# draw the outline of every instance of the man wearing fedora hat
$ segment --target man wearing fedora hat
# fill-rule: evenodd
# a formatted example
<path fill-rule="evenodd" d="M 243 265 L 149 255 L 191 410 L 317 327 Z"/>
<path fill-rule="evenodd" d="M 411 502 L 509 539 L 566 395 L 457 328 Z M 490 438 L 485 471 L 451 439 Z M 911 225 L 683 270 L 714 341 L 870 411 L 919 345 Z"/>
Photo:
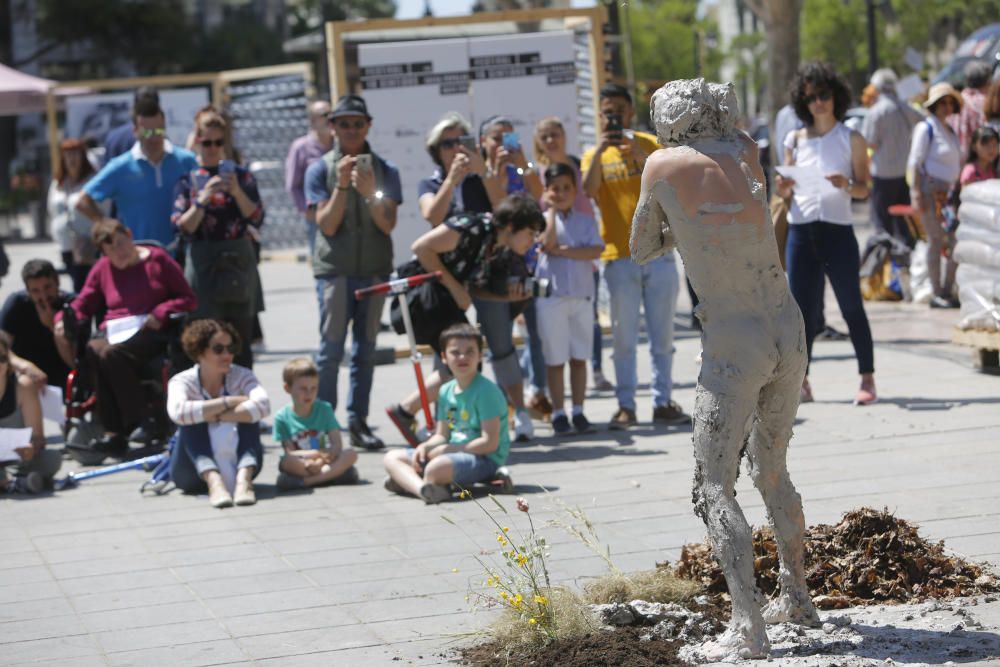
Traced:
<path fill-rule="evenodd" d="M 347 405 L 349 432 L 354 446 L 368 450 L 381 449 L 385 444 L 370 432 L 367 421 L 374 369 L 375 342 L 384 303 L 384 296 L 374 296 L 359 300 L 354 297 L 355 290 L 386 281 L 393 268 L 392 232 L 396 224 L 397 208 L 403 201 L 398 168 L 374 153 L 366 140 L 372 120 L 363 97 L 347 94 L 339 98 L 328 118 L 337 141 L 335 147 L 307 168 L 305 179 L 306 203 L 314 209 L 318 232 L 313 258 L 313 271 L 322 295 L 320 318 L 321 340 L 317 360 L 320 372 L 319 397 L 336 407 L 338 371 L 343 355 L 349 324 L 353 342 Z"/>

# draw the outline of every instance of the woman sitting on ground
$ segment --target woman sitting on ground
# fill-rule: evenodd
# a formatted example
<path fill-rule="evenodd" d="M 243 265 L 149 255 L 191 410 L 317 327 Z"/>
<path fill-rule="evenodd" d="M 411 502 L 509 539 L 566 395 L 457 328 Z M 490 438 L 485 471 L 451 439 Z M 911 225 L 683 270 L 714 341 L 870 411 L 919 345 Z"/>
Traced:
<path fill-rule="evenodd" d="M 62 456 L 59 452 L 45 449 L 45 441 L 42 420 L 42 411 L 37 388 L 28 376 L 15 374 L 11 367 L 9 339 L 0 331 L 0 429 L 31 429 L 30 441 L 16 451 L 20 458 L 17 462 L 0 461 L 0 491 L 39 493 L 61 467 Z M 16 478 L 9 482 L 4 466 L 8 464 L 14 465 Z"/>
<path fill-rule="evenodd" d="M 168 415 L 179 426 L 177 446 L 171 457 L 171 477 L 177 487 L 188 493 L 208 492 L 210 503 L 217 508 L 254 504 L 256 500 L 252 481 L 260 471 L 263 458 L 259 422 L 270 413 L 269 397 L 251 370 L 233 363 L 234 356 L 239 353 L 241 342 L 238 334 L 229 323 L 204 319 L 192 322 L 184 331 L 181 342 L 185 353 L 196 363 L 194 367 L 173 377 L 168 384 Z"/>

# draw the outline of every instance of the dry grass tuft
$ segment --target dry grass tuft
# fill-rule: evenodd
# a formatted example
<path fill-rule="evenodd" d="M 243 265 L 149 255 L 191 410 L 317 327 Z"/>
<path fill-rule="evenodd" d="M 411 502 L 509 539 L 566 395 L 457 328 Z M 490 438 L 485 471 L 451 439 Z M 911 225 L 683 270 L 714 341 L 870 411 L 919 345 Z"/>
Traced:
<path fill-rule="evenodd" d="M 545 590 L 553 620 L 554 637 L 550 637 L 539 630 L 539 626 L 528 623 L 528 619 L 509 608 L 505 608 L 490 630 L 490 636 L 497 646 L 508 652 L 530 646 L 538 646 L 553 640 L 574 639 L 595 631 L 598 627 L 584 602 L 572 591 L 563 587 L 556 587 Z"/>
<path fill-rule="evenodd" d="M 596 579 L 586 585 L 584 599 L 588 604 L 627 603 L 637 599 L 652 602 L 682 604 L 689 601 L 703 589 L 697 582 L 677 577 L 668 568 L 657 568 L 656 570 L 644 571 L 628 574 L 616 571 L 611 572 Z"/>

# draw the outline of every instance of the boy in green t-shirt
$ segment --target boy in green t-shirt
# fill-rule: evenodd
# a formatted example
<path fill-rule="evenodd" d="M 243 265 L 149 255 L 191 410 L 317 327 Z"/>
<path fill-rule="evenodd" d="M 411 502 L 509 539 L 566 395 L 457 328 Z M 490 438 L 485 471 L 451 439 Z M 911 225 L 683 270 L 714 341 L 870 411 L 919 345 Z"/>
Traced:
<path fill-rule="evenodd" d="M 357 454 L 351 447 L 343 447 L 339 424 L 330 403 L 317 398 L 319 379 L 318 369 L 309 359 L 297 358 L 288 362 L 283 371 L 284 390 L 292 396 L 292 404 L 284 406 L 274 417 L 273 438 L 285 448 L 279 463 L 279 473 L 276 484 L 279 490 L 291 490 L 332 483 L 351 484 L 358 482 L 359 476 L 356 468 Z"/>
<path fill-rule="evenodd" d="M 497 470 L 506 462 L 510 444 L 507 421 L 507 401 L 499 387 L 478 372 L 482 351 L 482 339 L 477 329 L 467 324 L 458 324 L 447 329 L 440 335 L 442 356 L 454 379 L 442 385 L 438 396 L 436 429 L 433 435 L 414 449 L 392 451 L 386 454 L 384 463 L 388 476 L 385 482 L 387 490 L 421 497 L 430 505 L 450 499 L 452 483 L 465 487 L 502 476 L 509 483 L 505 472 Z"/>

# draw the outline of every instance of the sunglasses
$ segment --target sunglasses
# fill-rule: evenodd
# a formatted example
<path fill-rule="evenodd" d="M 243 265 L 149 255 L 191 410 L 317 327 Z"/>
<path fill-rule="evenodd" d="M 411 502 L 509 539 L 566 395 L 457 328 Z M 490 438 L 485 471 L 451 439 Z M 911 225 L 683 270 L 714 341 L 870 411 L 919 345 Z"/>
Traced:
<path fill-rule="evenodd" d="M 439 148 L 446 149 L 451 149 L 456 147 L 460 145 L 461 141 L 457 138 L 450 138 L 446 139 L 442 139 L 439 143 Z"/>
<path fill-rule="evenodd" d="M 214 140 L 206 139 L 199 142 L 202 147 L 208 148 L 213 146 L 218 147 L 223 147 L 225 144 L 225 139 L 220 139 Z"/>
<path fill-rule="evenodd" d="M 336 121 L 336 126 L 340 129 L 353 129 L 358 130 L 363 129 L 366 125 L 368 121 L 362 120 L 351 121 L 341 120 Z"/>
<path fill-rule="evenodd" d="M 212 345 L 210 348 L 213 353 L 217 355 L 221 355 L 226 352 L 232 355 L 236 355 L 239 351 L 239 347 L 234 343 L 230 343 L 229 345 L 217 344 Z"/>
<path fill-rule="evenodd" d="M 807 105 L 811 104 L 816 101 L 821 101 L 825 102 L 831 100 L 833 96 L 832 91 L 827 90 L 821 91 L 805 97 L 804 100 Z"/>
<path fill-rule="evenodd" d="M 163 137 L 167 134 L 164 128 L 153 128 L 151 129 L 140 129 L 136 132 L 141 139 L 149 139 L 155 137 Z"/>

